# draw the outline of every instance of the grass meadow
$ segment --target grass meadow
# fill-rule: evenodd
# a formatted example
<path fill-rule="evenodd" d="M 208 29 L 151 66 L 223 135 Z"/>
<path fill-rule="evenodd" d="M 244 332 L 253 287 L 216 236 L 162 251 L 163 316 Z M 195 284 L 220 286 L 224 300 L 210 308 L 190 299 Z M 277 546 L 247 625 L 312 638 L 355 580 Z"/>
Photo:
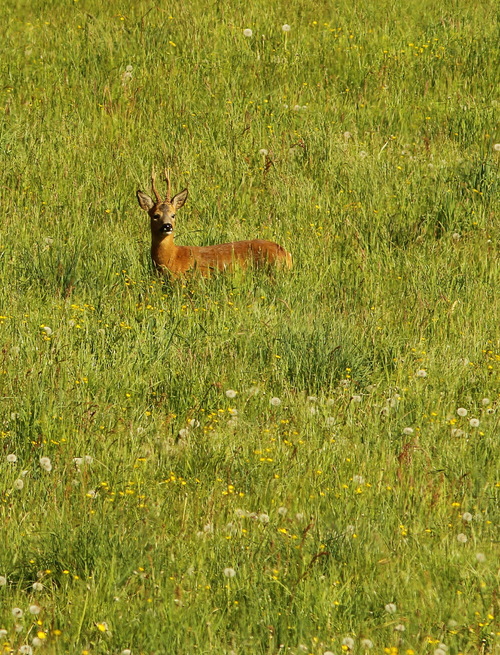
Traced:
<path fill-rule="evenodd" d="M 500 653 L 500 457 L 499 202 L 500 128 L 498 5 L 495 1 L 365 0 L 289 0 L 222 3 L 72 0 L 5 0 L 2 10 L 0 57 L 0 648 L 6 653 L 97 654 L 483 655 Z M 250 271 L 176 281 L 161 278 L 151 266 L 149 224 L 134 195 L 138 187 L 149 193 L 151 166 L 171 168 L 174 193 L 187 186 L 191 195 L 177 219 L 177 243 L 200 245 L 262 237 L 281 243 L 294 255 L 293 271 Z"/>

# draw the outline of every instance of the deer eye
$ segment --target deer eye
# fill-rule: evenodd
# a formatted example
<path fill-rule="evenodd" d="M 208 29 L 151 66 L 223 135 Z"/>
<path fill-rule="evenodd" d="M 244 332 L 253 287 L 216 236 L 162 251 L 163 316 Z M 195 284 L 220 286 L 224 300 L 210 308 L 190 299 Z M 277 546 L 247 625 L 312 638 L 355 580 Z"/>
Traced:
<path fill-rule="evenodd" d="M 177 215 L 173 214 L 171 216 L 172 219 L 175 219 L 175 216 Z"/>
<path fill-rule="evenodd" d="M 153 216 L 154 219 L 157 220 L 161 218 L 161 214 L 159 213 L 155 213 Z"/>

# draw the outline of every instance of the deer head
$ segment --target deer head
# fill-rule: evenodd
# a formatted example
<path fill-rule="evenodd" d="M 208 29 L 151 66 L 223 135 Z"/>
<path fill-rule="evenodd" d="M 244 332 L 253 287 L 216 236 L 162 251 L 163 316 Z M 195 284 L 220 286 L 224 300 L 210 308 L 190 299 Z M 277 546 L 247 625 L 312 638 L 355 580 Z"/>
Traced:
<path fill-rule="evenodd" d="M 176 211 L 184 205 L 188 195 L 188 190 L 185 189 L 171 198 L 171 187 L 170 178 L 166 169 L 165 176 L 167 183 L 167 194 L 165 200 L 162 200 L 156 187 L 154 170 L 152 170 L 151 179 L 152 189 L 156 199 L 156 203 L 151 197 L 139 190 L 137 192 L 137 196 L 140 207 L 149 214 L 151 221 L 151 228 L 152 236 L 161 240 L 171 235 L 173 236 L 175 225 L 175 219 Z"/>

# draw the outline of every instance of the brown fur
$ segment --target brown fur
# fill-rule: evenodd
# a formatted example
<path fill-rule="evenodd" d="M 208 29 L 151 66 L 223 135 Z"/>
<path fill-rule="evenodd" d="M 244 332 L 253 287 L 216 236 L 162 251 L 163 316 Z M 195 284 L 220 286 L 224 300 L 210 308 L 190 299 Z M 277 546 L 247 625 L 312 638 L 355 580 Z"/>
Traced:
<path fill-rule="evenodd" d="M 175 212 L 183 206 L 187 198 L 187 188 L 170 199 L 170 192 L 164 202 L 155 189 L 153 174 L 152 179 L 153 189 L 157 198 L 156 203 L 146 194 L 138 190 L 137 195 L 140 207 L 151 216 L 151 256 L 156 267 L 163 272 L 168 271 L 175 277 L 190 271 L 198 271 L 206 277 L 213 271 L 219 271 L 232 268 L 236 263 L 243 268 L 250 264 L 259 265 L 267 264 L 292 268 L 292 257 L 283 247 L 273 242 L 262 240 L 239 241 L 203 247 L 193 246 L 177 246 L 174 241 L 175 221 Z"/>

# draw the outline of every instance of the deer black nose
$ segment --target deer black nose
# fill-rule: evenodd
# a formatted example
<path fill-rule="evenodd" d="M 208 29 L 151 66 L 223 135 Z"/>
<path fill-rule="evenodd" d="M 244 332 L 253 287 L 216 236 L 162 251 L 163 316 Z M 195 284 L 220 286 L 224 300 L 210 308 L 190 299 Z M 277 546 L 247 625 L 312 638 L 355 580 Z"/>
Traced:
<path fill-rule="evenodd" d="M 162 233 L 169 233 L 173 231 L 173 227 L 171 223 L 164 223 L 166 224 L 162 225 L 161 230 Z"/>

